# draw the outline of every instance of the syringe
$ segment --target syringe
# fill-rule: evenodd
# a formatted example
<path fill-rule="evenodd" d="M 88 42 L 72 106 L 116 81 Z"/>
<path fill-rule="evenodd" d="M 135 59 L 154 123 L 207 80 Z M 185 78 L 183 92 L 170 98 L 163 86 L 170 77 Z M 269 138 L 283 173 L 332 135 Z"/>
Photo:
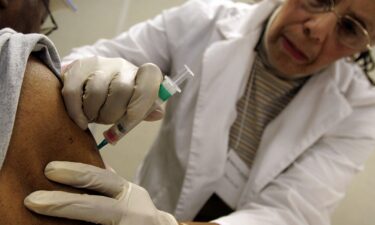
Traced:
<path fill-rule="evenodd" d="M 159 97 L 154 103 L 150 110 L 146 113 L 145 118 L 159 106 L 166 101 L 177 92 L 181 92 L 179 85 L 183 82 L 188 78 L 194 76 L 193 72 L 189 68 L 189 67 L 185 65 L 183 71 L 181 72 L 172 79 L 168 76 L 164 76 L 164 78 L 160 86 L 158 96 Z M 105 146 L 109 143 L 114 145 L 124 136 L 137 125 L 142 121 L 136 121 L 129 123 L 125 123 L 124 119 L 120 119 L 120 120 L 107 130 L 103 133 L 104 139 L 97 147 L 99 150 Z"/>

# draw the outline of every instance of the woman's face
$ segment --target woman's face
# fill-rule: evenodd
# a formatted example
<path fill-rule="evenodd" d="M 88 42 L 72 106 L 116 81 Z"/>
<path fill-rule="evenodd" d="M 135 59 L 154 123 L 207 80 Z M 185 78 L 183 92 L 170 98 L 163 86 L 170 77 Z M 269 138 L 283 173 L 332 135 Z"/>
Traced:
<path fill-rule="evenodd" d="M 352 55 L 366 49 L 365 47 L 359 50 L 351 48 L 338 41 L 337 25 L 338 19 L 334 12 L 314 13 L 309 12 L 304 5 L 305 1 L 321 3 L 326 0 L 286 0 L 270 26 L 265 37 L 267 53 L 270 61 L 274 66 L 278 70 L 288 78 L 297 78 L 307 76 L 324 68 L 338 59 Z M 375 25 L 375 0 L 335 0 L 335 10 L 340 15 L 349 15 L 359 21 L 366 29 L 373 41 Z"/>

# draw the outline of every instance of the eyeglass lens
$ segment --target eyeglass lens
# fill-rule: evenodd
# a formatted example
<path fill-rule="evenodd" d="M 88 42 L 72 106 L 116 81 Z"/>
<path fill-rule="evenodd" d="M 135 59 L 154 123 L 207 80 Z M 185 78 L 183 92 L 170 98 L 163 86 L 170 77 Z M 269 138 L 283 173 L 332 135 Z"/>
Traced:
<path fill-rule="evenodd" d="M 367 30 L 361 25 L 361 23 L 352 17 L 348 15 L 341 16 L 334 10 L 335 4 L 333 0 L 302 0 L 304 8 L 308 11 L 312 13 L 317 13 L 332 12 L 336 15 L 338 20 L 337 27 L 337 35 L 340 42 L 346 46 L 355 49 L 362 49 L 370 45 L 370 41 Z"/>

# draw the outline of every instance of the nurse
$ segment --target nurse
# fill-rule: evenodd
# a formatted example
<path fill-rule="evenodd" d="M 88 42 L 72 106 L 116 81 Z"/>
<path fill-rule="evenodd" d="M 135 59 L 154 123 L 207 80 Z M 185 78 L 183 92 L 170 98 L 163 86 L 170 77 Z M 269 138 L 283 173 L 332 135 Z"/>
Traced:
<path fill-rule="evenodd" d="M 183 93 L 174 97 L 168 102 L 163 123 L 158 137 L 144 161 L 137 176 L 136 183 L 146 189 L 157 209 L 173 214 L 177 221 L 196 221 L 227 225 L 326 225 L 330 223 L 330 215 L 340 202 L 350 181 L 373 151 L 375 144 L 375 89 L 367 74 L 374 66 L 370 53 L 375 33 L 375 2 L 371 0 L 264 0 L 256 4 L 248 4 L 219 1 L 192 0 L 179 7 L 166 11 L 152 20 L 139 24 L 112 40 L 100 40 L 96 44 L 75 49 L 65 60 L 72 63 L 66 67 L 63 93 L 68 111 L 75 122 L 84 129 L 89 122 L 112 123 L 125 114 L 131 121 L 134 115 L 143 116 L 156 97 L 161 74 L 175 74 L 186 63 L 195 74 L 195 78 L 186 82 Z M 123 195 L 131 191 L 111 191 L 115 184 L 129 184 L 116 175 L 101 176 L 103 170 L 81 165 L 79 172 L 85 179 L 74 180 L 78 172 L 74 164 L 59 162 L 51 179 L 78 187 L 87 187 L 104 192 L 108 197 L 85 196 L 84 204 L 72 204 L 78 195 L 71 202 L 60 199 L 67 199 L 68 193 L 39 193 L 41 197 L 30 206 L 40 213 L 85 220 L 103 224 L 130 224 L 126 217 L 128 207 Z M 150 76 L 137 76 L 145 65 L 153 70 Z M 143 223 L 137 220 L 136 224 L 174 224 L 155 219 Z M 144 103 L 145 95 L 152 102 Z M 153 117 L 160 118 L 161 110 Z M 144 91 L 137 91 L 139 85 Z M 73 171 L 66 175 L 65 171 Z"/>

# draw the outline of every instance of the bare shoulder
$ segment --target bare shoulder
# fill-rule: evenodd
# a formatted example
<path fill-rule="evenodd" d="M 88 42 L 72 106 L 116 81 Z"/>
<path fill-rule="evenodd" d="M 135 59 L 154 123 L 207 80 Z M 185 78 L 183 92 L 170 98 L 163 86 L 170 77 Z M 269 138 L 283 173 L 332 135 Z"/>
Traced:
<path fill-rule="evenodd" d="M 33 153 L 36 154 L 47 163 L 57 157 L 61 160 L 73 160 L 72 155 L 79 161 L 96 163 L 97 165 L 101 165 L 101 160 L 97 160 L 100 156 L 97 150 L 95 141 L 89 132 L 82 131 L 70 118 L 67 113 L 61 95 L 61 84 L 54 74 L 43 64 L 34 58 L 31 57 L 26 69 L 24 81 L 22 87 L 21 95 L 16 117 L 16 121 L 12 137 L 15 141 L 19 138 L 20 142 L 11 142 L 19 146 L 26 148 L 35 147 L 41 148 Z"/>
<path fill-rule="evenodd" d="M 36 224 L 40 225 L 49 224 L 68 225 L 77 224 L 88 224 L 82 222 L 70 221 L 59 219 L 54 219 L 36 215 L 31 213 L 24 208 L 23 201 L 24 197 L 33 191 L 42 189 L 47 190 L 63 190 L 76 191 L 51 182 L 46 179 L 43 173 L 44 168 L 47 163 L 54 160 L 59 160 L 81 162 L 95 165 L 103 167 L 103 163 L 96 147 L 95 141 L 89 132 L 82 131 L 69 117 L 66 112 L 60 92 L 62 87 L 56 76 L 42 63 L 34 57 L 30 57 L 25 73 L 13 131 L 11 140 L 3 167 L 0 172 L 0 206 L 5 206 L 0 208 L 0 224 Z"/>

